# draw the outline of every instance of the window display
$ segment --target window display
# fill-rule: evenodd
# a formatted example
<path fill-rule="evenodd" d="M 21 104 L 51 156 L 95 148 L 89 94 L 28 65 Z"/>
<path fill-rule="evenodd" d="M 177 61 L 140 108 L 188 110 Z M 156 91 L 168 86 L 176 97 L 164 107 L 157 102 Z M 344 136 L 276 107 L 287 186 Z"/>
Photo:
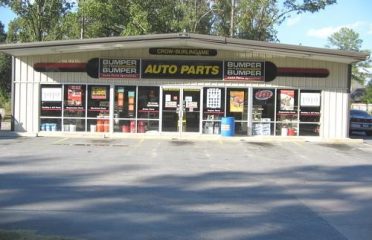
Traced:
<path fill-rule="evenodd" d="M 234 89 L 232 88 L 228 88 L 227 91 L 227 98 L 226 96 L 227 103 L 226 116 L 229 117 L 234 117 L 235 121 L 235 134 L 238 135 L 247 135 L 248 133 L 248 89 L 242 88 L 238 88 Z"/>
<path fill-rule="evenodd" d="M 62 86 L 60 85 L 42 85 L 41 88 L 41 101 L 40 108 L 41 106 L 40 113 L 41 117 L 50 117 L 52 116 L 57 117 L 61 117 L 62 113 Z"/>
<path fill-rule="evenodd" d="M 86 86 L 84 85 L 65 85 L 64 90 L 64 117 L 85 117 L 85 98 Z"/>
<path fill-rule="evenodd" d="M 110 93 L 109 95 L 110 90 L 109 86 L 92 85 L 88 87 L 88 121 L 87 130 L 93 132 L 109 132 L 109 125 Z"/>
<path fill-rule="evenodd" d="M 136 121 L 135 119 L 136 115 L 136 94 L 137 88 L 134 86 L 116 86 L 115 89 L 114 117 L 114 132 L 130 132 L 134 133 L 137 132 Z"/>
<path fill-rule="evenodd" d="M 159 91 L 160 91 L 159 87 L 138 87 L 138 109 L 137 118 L 139 119 L 137 125 L 137 132 L 140 133 L 151 132 L 151 131 L 155 132 L 159 131 L 159 109 L 160 105 L 159 100 Z"/>
<path fill-rule="evenodd" d="M 301 90 L 300 97 L 300 123 L 299 136 L 319 136 L 320 123 L 321 97 L 321 91 Z"/>
<path fill-rule="evenodd" d="M 203 121 L 203 133 L 208 134 L 220 134 L 220 122 L 225 113 L 225 88 L 204 88 L 203 93 L 204 97 Z"/>
<path fill-rule="evenodd" d="M 274 135 L 273 129 L 273 125 L 275 114 L 275 89 L 253 89 L 253 99 L 252 120 L 253 124 L 252 125 L 252 135 Z"/>
<path fill-rule="evenodd" d="M 321 91 L 317 90 L 284 89 L 266 88 L 252 88 L 252 97 L 248 96 L 248 88 L 204 87 L 202 95 L 199 89 L 163 88 L 162 94 L 159 86 L 116 86 L 110 90 L 110 85 L 43 84 L 40 88 L 40 131 L 55 131 L 74 132 L 78 131 L 99 132 L 110 132 L 110 124 L 113 124 L 113 132 L 133 133 L 159 132 L 162 124 L 162 132 L 177 131 L 179 104 L 183 102 L 183 112 L 182 127 L 185 132 L 199 132 L 202 126 L 202 134 L 220 134 L 222 117 L 235 117 L 235 134 L 240 135 L 248 135 L 248 106 L 250 106 L 252 135 L 303 136 L 319 136 L 321 127 Z M 114 91 L 114 103 L 110 103 L 110 92 Z M 110 108 L 113 104 L 113 115 L 110 117 Z M 203 96 L 203 102 L 199 99 Z M 204 112 L 200 112 L 202 106 Z M 248 104 L 250 100 L 253 104 Z M 162 101 L 163 106 L 159 106 Z"/>
<path fill-rule="evenodd" d="M 138 90 L 138 118 L 153 119 L 158 119 L 159 117 L 159 87 L 139 87 Z"/>
<path fill-rule="evenodd" d="M 110 102 L 109 93 L 109 86 L 88 86 L 88 118 L 105 117 L 109 118 L 109 100 Z"/>
<path fill-rule="evenodd" d="M 277 119 L 276 135 L 287 136 L 297 136 L 298 132 L 298 90 L 292 89 L 278 89 L 277 92 L 277 112 L 276 121 Z"/>

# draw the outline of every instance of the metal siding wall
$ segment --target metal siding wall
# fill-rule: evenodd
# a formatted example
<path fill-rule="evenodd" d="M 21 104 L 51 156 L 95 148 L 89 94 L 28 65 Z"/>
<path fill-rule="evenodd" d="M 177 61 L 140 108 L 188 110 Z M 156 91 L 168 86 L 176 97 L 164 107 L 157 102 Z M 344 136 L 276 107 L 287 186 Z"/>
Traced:
<path fill-rule="evenodd" d="M 202 59 L 215 60 L 254 60 L 271 61 L 279 67 L 321 68 L 325 68 L 329 69 L 330 73 L 329 77 L 325 78 L 306 78 L 278 77 L 273 81 L 268 83 L 231 81 L 227 82 L 217 81 L 190 81 L 158 80 L 102 80 L 90 78 L 86 73 L 66 73 L 61 72 L 53 73 L 36 73 L 34 76 L 34 82 L 47 83 L 74 83 L 107 84 L 146 85 L 174 84 L 185 85 L 193 85 L 202 86 L 207 85 L 230 86 L 277 87 L 281 87 L 311 89 L 343 89 L 347 88 L 347 65 L 335 63 L 325 62 L 295 58 L 278 57 L 274 58 L 270 55 L 242 53 L 232 53 L 224 51 L 220 51 L 217 57 L 206 57 Z M 36 57 L 28 63 L 37 62 L 87 62 L 89 59 L 97 57 L 118 58 L 145 58 L 158 59 L 162 58 L 182 60 L 183 59 L 194 59 L 199 57 L 162 56 L 157 56 L 149 55 L 147 49 L 135 49 L 123 51 L 118 50 L 116 51 L 96 52 L 77 54 L 60 54 L 53 56 L 48 56 Z"/>
<path fill-rule="evenodd" d="M 21 86 L 20 82 L 22 78 L 21 73 L 21 62 L 18 58 L 14 60 L 16 65 L 15 68 L 15 77 L 14 82 L 15 80 L 14 87 L 15 94 L 14 101 L 14 117 L 15 121 L 14 130 L 17 131 L 22 131 L 22 129 L 20 125 L 21 105 Z"/>
<path fill-rule="evenodd" d="M 129 50 L 118 50 L 99 52 L 48 55 L 44 56 L 24 57 L 16 59 L 15 94 L 15 117 L 16 121 L 15 130 L 19 131 L 38 132 L 39 118 L 39 85 L 45 83 L 52 83 L 101 84 L 142 85 L 156 85 L 207 86 L 224 87 L 222 86 L 247 87 L 261 87 L 296 88 L 316 90 L 323 90 L 322 101 L 321 136 L 327 138 L 347 136 L 347 113 L 348 105 L 347 82 L 347 64 L 336 63 L 310 60 L 299 58 L 277 57 L 266 54 L 241 53 L 237 52 L 219 51 L 217 57 L 205 57 L 199 59 L 218 60 L 253 60 L 270 61 L 280 67 L 321 68 L 326 68 L 330 71 L 330 75 L 326 78 L 307 78 L 277 77 L 274 81 L 266 83 L 256 82 L 248 82 L 231 81 L 227 82 L 219 81 L 198 81 L 188 80 L 184 81 L 164 80 L 128 80 L 124 79 L 116 80 L 103 80 L 90 78 L 86 73 L 68 73 L 64 72 L 48 73 L 41 73 L 33 71 L 33 64 L 40 62 L 87 62 L 89 59 L 99 57 L 115 58 L 156 59 L 173 59 L 182 60 L 200 58 L 193 56 L 159 56 L 149 55 L 148 49 L 133 49 Z M 20 125 L 16 125 L 18 120 Z"/>
<path fill-rule="evenodd" d="M 347 137 L 348 117 L 348 109 L 349 95 L 347 92 L 335 91 L 324 91 L 323 93 L 324 101 L 322 101 L 323 106 L 322 116 L 323 114 L 323 119 L 322 123 L 323 127 L 323 137 L 328 138 L 343 138 Z"/>

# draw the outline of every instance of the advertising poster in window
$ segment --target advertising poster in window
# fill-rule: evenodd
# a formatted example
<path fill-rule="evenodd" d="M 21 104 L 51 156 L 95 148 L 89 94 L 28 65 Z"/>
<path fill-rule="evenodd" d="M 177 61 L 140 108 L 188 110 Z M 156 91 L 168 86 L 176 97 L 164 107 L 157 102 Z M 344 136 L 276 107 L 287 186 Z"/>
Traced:
<path fill-rule="evenodd" d="M 135 111 L 135 92 L 133 91 L 128 91 L 128 113 L 129 117 L 133 117 L 135 114 L 134 109 Z"/>
<path fill-rule="evenodd" d="M 159 102 L 157 94 L 156 95 L 155 90 L 149 90 L 147 97 L 147 100 L 146 107 L 150 109 L 153 108 L 158 108 L 159 106 Z"/>
<path fill-rule="evenodd" d="M 220 109 L 221 107 L 221 89 L 217 88 L 211 88 L 207 89 L 207 108 L 212 109 Z"/>
<path fill-rule="evenodd" d="M 42 87 L 41 90 L 41 116 L 59 116 L 61 115 L 62 103 L 62 89 L 60 86 L 59 88 L 55 87 L 51 88 L 52 87 Z"/>
<path fill-rule="evenodd" d="M 68 91 L 67 96 L 67 105 L 72 106 L 82 106 L 82 86 L 76 85 L 69 85 L 67 91 Z"/>
<path fill-rule="evenodd" d="M 58 102 L 62 101 L 62 88 L 42 88 L 42 101 L 51 102 Z"/>
<path fill-rule="evenodd" d="M 301 93 L 301 107 L 319 107 L 320 105 L 320 93 Z"/>
<path fill-rule="evenodd" d="M 230 112 L 237 112 L 242 113 L 244 110 L 244 91 L 230 91 Z"/>
<path fill-rule="evenodd" d="M 280 90 L 280 110 L 288 111 L 292 111 L 294 110 L 294 106 L 295 98 L 294 100 L 295 92 L 294 90 Z"/>
<path fill-rule="evenodd" d="M 98 100 L 102 99 L 106 99 L 107 98 L 106 87 L 92 87 L 91 95 L 91 99 Z"/>
<path fill-rule="evenodd" d="M 122 108 L 124 105 L 124 91 L 125 93 L 124 87 L 119 87 L 117 90 L 117 106 Z"/>

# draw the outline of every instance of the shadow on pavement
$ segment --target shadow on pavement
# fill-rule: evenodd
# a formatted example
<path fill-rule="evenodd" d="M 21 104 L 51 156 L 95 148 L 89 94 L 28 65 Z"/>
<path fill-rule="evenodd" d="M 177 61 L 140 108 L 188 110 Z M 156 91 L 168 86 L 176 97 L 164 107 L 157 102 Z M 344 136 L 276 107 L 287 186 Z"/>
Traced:
<path fill-rule="evenodd" d="M 350 185 L 362 189 L 367 182 L 372 182 L 372 166 L 366 165 L 330 167 L 308 166 L 268 172 L 230 171 L 209 172 L 191 175 L 182 174 L 143 175 L 129 184 L 119 182 L 113 185 L 85 184 L 90 180 L 102 176 L 108 172 L 130 176 L 133 172 L 145 171 L 142 165 L 125 166 L 108 168 L 96 172 L 68 173 L 31 174 L 26 172 L 0 172 L 0 228 L 13 229 L 19 228 L 36 230 L 42 233 L 64 235 L 89 239 L 242 239 L 260 240 L 275 239 L 305 239 L 346 240 L 347 238 L 327 222 L 326 218 L 346 219 L 343 224 L 353 224 L 356 216 L 364 215 L 372 210 L 359 208 L 371 201 L 371 197 L 361 197 L 348 190 Z M 47 160 L 29 156 L 16 164 L 23 164 L 35 161 L 39 163 Z M 10 159 L 1 163 L 1 167 L 14 161 Z M 315 209 L 324 211 L 324 216 L 317 214 Z M 318 207 L 318 202 L 330 203 Z"/>

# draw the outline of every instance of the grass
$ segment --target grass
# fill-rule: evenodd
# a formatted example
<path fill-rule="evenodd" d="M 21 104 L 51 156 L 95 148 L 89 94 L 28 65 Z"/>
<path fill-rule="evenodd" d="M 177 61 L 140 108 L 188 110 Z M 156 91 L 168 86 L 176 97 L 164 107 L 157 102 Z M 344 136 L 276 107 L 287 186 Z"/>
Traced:
<path fill-rule="evenodd" d="M 52 236 L 40 235 L 35 232 L 36 231 L 20 230 L 0 230 L 0 240 L 78 240 L 76 239 L 63 237 L 61 236 Z"/>

